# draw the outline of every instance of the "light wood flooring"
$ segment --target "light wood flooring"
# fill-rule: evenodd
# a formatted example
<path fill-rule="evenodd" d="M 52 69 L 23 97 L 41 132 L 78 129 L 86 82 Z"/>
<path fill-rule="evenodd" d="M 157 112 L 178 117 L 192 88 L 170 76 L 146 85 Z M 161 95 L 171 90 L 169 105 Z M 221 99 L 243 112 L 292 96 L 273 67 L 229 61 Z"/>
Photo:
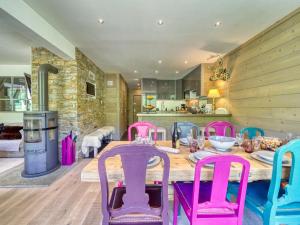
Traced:
<path fill-rule="evenodd" d="M 19 189 L 15 188 L 5 189 L 0 189 L 0 225 L 100 225 L 101 217 L 100 187 L 98 183 L 93 183 L 81 182 L 80 177 L 80 173 L 83 168 L 91 159 L 84 159 L 69 172 L 50 186 L 45 188 L 25 188 Z M 245 210 L 245 217 L 243 225 L 262 225 L 261 220 L 255 217 L 249 210 Z M 188 225 L 189 223 L 184 215 L 184 212 L 181 212 L 181 217 L 179 217 L 179 225 Z M 169 218 L 170 216 L 170 224 L 172 224 L 172 201 L 170 201 Z"/>
<path fill-rule="evenodd" d="M 98 183 L 85 183 L 80 181 L 80 173 L 82 169 L 90 160 L 87 159 L 82 161 L 72 170 L 49 187 L 44 188 L 0 189 L 0 225 L 80 225 L 99 225 L 101 217 L 100 192 L 100 188 Z"/>

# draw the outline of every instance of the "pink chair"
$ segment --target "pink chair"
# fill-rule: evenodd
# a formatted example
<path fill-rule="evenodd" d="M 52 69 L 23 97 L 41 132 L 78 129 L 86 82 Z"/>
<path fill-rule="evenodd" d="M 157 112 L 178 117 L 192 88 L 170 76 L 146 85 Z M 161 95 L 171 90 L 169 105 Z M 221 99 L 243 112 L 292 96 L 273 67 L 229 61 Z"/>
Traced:
<path fill-rule="evenodd" d="M 232 123 L 225 121 L 214 121 L 209 123 L 208 123 L 205 128 L 205 136 L 207 137 L 211 136 L 210 135 L 209 131 L 211 127 L 212 128 L 215 130 L 215 135 L 220 136 L 226 136 L 226 131 L 228 127 L 230 130 L 230 135 L 231 137 L 235 137 L 236 133 L 234 125 Z"/>
<path fill-rule="evenodd" d="M 151 123 L 150 122 L 146 122 L 142 121 L 143 122 L 136 122 L 129 126 L 128 131 L 128 141 L 132 141 L 132 137 L 131 132 L 132 128 L 135 128 L 137 131 L 137 135 L 144 138 L 148 137 L 148 133 L 150 128 L 153 128 L 154 130 L 154 141 L 158 140 L 157 139 L 157 127 Z"/>
<path fill-rule="evenodd" d="M 181 204 L 189 220 L 191 225 L 242 225 L 243 212 L 250 166 L 248 161 L 238 156 L 228 155 L 207 157 L 197 162 L 195 170 L 194 181 L 189 183 L 179 182 L 174 184 L 174 212 L 173 225 L 177 225 L 177 219 L 179 204 Z M 241 174 L 241 178 L 236 202 L 231 202 L 226 199 L 228 183 L 230 174 L 231 163 L 237 163 L 241 164 L 243 169 Z M 201 169 L 207 164 L 214 164 L 213 182 L 200 182 Z"/>

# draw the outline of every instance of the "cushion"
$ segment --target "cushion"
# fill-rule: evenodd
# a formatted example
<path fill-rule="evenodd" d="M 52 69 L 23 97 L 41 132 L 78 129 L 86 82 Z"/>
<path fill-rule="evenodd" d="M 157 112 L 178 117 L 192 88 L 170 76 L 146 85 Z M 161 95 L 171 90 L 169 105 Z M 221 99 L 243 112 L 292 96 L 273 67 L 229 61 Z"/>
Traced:
<path fill-rule="evenodd" d="M 10 133 L 16 133 L 23 129 L 23 127 L 21 126 L 4 126 L 4 128 L 3 132 Z"/>
<path fill-rule="evenodd" d="M 161 216 L 142 214 L 144 213 L 132 213 L 124 215 L 110 218 L 110 224 L 122 224 L 127 225 L 132 224 L 136 225 L 141 224 L 158 225 L 162 224 L 162 221 Z M 162 189 L 161 185 L 147 185 L 146 187 L 146 191 L 145 191 L 149 196 L 149 203 L 150 207 L 154 209 L 160 211 L 161 209 L 162 198 L 161 200 L 162 193 Z M 126 186 L 121 186 L 123 187 L 115 187 L 113 190 L 111 197 L 109 206 L 110 210 L 110 211 L 115 210 L 117 210 L 122 207 L 123 203 L 122 199 L 124 195 L 126 192 Z"/>
<path fill-rule="evenodd" d="M 180 200 L 180 202 L 187 211 L 187 214 L 190 215 L 191 213 L 192 204 L 193 198 L 193 184 L 192 182 L 188 183 L 184 182 L 178 182 L 174 184 L 174 188 Z M 201 182 L 198 202 L 200 203 L 204 203 L 205 202 L 210 201 L 211 192 L 211 188 L 212 182 Z M 229 208 L 204 208 L 198 210 L 198 214 L 206 215 L 215 214 L 235 214 L 234 210 L 233 210 Z"/>

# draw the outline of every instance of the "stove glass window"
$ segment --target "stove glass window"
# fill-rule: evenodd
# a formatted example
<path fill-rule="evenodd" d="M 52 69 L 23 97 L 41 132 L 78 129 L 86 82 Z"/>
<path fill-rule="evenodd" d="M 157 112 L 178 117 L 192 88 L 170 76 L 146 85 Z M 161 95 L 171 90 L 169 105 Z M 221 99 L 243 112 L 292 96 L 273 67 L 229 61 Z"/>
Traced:
<path fill-rule="evenodd" d="M 42 132 L 41 130 L 42 126 L 42 120 L 40 119 L 27 119 L 25 120 L 24 121 L 24 141 L 28 143 L 34 143 L 41 142 Z"/>

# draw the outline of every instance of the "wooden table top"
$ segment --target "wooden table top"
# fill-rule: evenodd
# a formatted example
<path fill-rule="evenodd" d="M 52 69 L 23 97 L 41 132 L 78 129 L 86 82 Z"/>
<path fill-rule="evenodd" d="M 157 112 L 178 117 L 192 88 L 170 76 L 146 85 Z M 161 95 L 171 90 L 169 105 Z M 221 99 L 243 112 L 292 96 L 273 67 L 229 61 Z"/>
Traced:
<path fill-rule="evenodd" d="M 179 154 L 168 153 L 170 160 L 170 172 L 169 181 L 190 181 L 194 179 L 194 175 L 195 165 L 188 159 L 189 151 L 188 147 L 181 146 Z M 267 180 L 271 179 L 272 173 L 272 165 L 266 164 L 254 159 L 247 153 L 239 147 L 234 147 L 231 152 L 225 154 L 232 154 L 240 156 L 249 161 L 251 166 L 250 170 L 249 181 L 262 180 Z M 81 181 L 86 182 L 99 182 L 98 169 L 98 159 L 103 152 L 109 150 L 113 147 L 118 145 L 131 143 L 127 141 L 112 141 L 81 171 Z M 123 174 L 123 170 L 121 167 L 120 157 L 114 157 L 106 160 L 108 182 L 116 182 L 124 179 Z M 161 162 L 160 164 L 147 170 L 147 180 L 152 181 L 157 180 L 161 180 L 163 168 Z M 241 172 L 241 166 L 237 164 L 233 164 L 231 169 L 230 178 L 231 181 L 239 181 Z M 212 180 L 213 169 L 208 167 L 204 167 L 201 172 L 201 180 Z M 156 146 L 166 146 L 171 147 L 171 141 L 157 141 Z M 288 177 L 289 171 L 289 167 L 283 167 L 283 176 L 284 178 Z"/>

